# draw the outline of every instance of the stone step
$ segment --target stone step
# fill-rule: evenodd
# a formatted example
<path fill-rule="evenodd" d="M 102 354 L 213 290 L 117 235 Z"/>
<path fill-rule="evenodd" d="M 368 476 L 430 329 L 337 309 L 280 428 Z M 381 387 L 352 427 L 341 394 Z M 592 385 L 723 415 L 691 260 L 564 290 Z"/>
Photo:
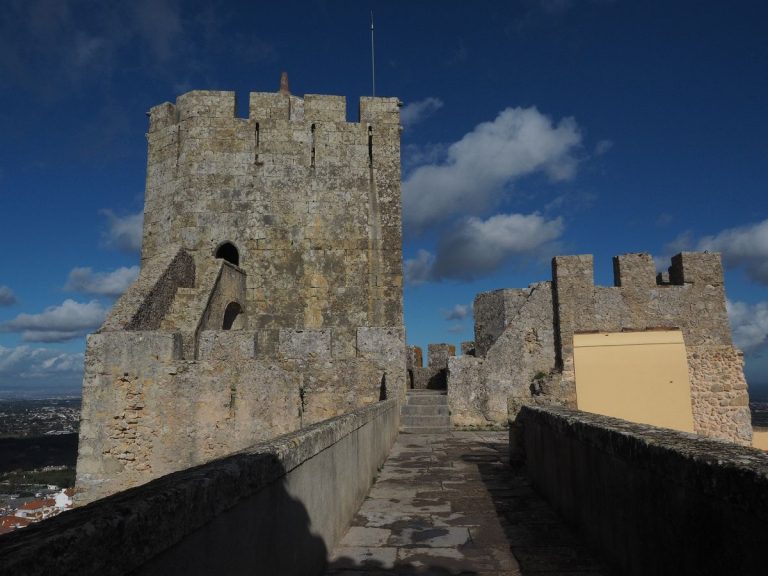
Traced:
<path fill-rule="evenodd" d="M 447 395 L 447 390 L 424 389 L 407 389 L 407 395 Z"/>
<path fill-rule="evenodd" d="M 448 400 L 446 395 L 409 395 L 406 399 L 406 404 L 410 406 L 423 405 L 441 405 L 448 406 Z"/>
<path fill-rule="evenodd" d="M 401 433 L 410 434 L 432 434 L 448 432 L 450 430 L 449 427 L 401 427 L 400 430 Z"/>
<path fill-rule="evenodd" d="M 408 415 L 417 415 L 440 416 L 442 415 L 449 416 L 449 409 L 447 405 L 433 405 L 428 404 L 424 405 L 404 405 L 401 409 L 401 413 L 403 416 Z"/>
<path fill-rule="evenodd" d="M 401 418 L 400 423 L 402 427 L 442 427 L 440 426 L 446 427 L 450 426 L 450 417 L 446 414 L 444 415 L 436 415 L 432 416 L 426 415 L 402 415 Z"/>

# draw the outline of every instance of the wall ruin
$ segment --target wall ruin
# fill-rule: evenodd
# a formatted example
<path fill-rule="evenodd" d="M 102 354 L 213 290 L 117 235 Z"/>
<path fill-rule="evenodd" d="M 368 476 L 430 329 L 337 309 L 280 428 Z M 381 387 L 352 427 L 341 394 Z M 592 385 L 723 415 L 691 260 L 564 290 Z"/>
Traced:
<path fill-rule="evenodd" d="M 684 252 L 673 257 L 668 277 L 656 274 L 652 257 L 647 254 L 629 254 L 614 257 L 614 287 L 594 286 L 592 255 L 554 257 L 552 264 L 552 282 L 543 282 L 522 290 L 502 290 L 478 295 L 474 302 L 476 357 L 464 356 L 449 360 L 448 393 L 453 425 L 501 425 L 506 418 L 508 406 L 514 412 L 525 404 L 550 404 L 577 407 L 572 338 L 576 333 L 638 331 L 663 328 L 681 330 L 686 346 L 695 432 L 701 435 L 748 445 L 752 440 L 747 390 L 741 353 L 733 347 L 726 311 L 722 269 L 719 254 Z"/>

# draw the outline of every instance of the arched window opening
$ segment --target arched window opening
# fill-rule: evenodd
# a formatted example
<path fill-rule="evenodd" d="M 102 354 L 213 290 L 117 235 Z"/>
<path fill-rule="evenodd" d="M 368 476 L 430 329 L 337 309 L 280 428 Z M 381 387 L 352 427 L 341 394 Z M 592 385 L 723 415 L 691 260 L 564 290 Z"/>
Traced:
<path fill-rule="evenodd" d="M 216 250 L 215 257 L 217 258 L 221 258 L 239 267 L 239 253 L 237 249 L 233 244 L 229 242 L 225 242 Z"/>
<path fill-rule="evenodd" d="M 235 326 L 236 321 L 242 312 L 242 309 L 239 303 L 235 302 L 230 302 L 225 309 L 222 327 L 223 330 L 230 330 L 234 328 L 236 329 L 240 326 Z"/>

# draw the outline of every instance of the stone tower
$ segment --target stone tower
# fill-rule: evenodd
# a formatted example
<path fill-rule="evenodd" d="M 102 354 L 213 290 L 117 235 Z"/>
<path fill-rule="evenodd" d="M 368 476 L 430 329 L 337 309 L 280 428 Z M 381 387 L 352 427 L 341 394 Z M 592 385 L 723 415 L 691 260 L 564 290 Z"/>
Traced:
<path fill-rule="evenodd" d="M 234 92 L 192 91 L 149 112 L 148 155 L 141 270 L 139 278 L 116 304 L 101 329 L 88 340 L 77 480 L 87 501 L 242 448 L 255 442 L 375 402 L 383 395 L 405 394 L 405 353 L 402 308 L 402 283 L 399 102 L 394 98 L 360 98 L 359 122 L 347 122 L 345 97 L 308 95 L 302 99 L 289 94 L 286 78 L 277 93 L 250 93 L 248 118 L 237 118 Z"/>

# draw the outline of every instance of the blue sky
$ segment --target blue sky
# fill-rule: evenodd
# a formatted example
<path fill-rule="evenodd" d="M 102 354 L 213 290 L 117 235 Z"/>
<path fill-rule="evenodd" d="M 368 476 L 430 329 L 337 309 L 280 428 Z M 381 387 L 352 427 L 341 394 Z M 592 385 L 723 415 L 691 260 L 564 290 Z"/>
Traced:
<path fill-rule="evenodd" d="M 745 351 L 750 384 L 768 384 L 768 58 L 768 8 L 762 2 L 571 0 L 397 2 L 353 1 L 276 3 L 155 0 L 115 3 L 68 0 L 6 0 L 0 12 L 0 241 L 0 390 L 79 389 L 85 334 L 97 328 L 112 302 L 137 273 L 146 154 L 146 110 L 189 89 L 236 90 L 244 116 L 249 91 L 276 91 L 281 70 L 288 71 L 293 93 L 345 94 L 353 120 L 358 96 L 371 94 L 369 9 L 376 15 L 376 95 L 398 96 L 403 102 L 403 182 L 407 287 L 405 291 L 406 326 L 412 344 L 472 339 L 471 303 L 476 292 L 550 279 L 549 260 L 555 254 L 594 253 L 597 283 L 611 285 L 611 255 L 647 251 L 662 261 L 681 249 L 708 249 L 723 252 L 734 336 Z"/>

